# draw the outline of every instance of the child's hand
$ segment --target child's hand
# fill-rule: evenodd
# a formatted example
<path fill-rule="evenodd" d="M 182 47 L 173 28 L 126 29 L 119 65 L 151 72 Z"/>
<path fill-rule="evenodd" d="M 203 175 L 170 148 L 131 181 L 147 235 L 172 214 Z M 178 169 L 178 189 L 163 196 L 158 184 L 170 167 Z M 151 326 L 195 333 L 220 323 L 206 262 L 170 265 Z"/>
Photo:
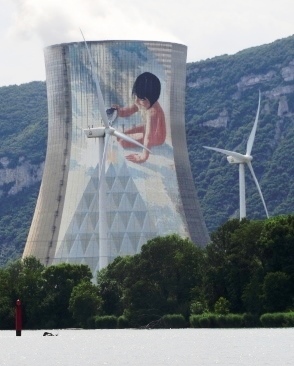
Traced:
<path fill-rule="evenodd" d="M 120 116 L 120 112 L 121 108 L 119 105 L 115 104 L 114 105 L 113 104 L 111 108 L 115 109 L 117 112 L 118 116 Z"/>
<path fill-rule="evenodd" d="M 130 154 L 126 156 L 126 159 L 129 161 L 136 163 L 144 163 L 148 158 L 149 157 L 144 154 Z"/>

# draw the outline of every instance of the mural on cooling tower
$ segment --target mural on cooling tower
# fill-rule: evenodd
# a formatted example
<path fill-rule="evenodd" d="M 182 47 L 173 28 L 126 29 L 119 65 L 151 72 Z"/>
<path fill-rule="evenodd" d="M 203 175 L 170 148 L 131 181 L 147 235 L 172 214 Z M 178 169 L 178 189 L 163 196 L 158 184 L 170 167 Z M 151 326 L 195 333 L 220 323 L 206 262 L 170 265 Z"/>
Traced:
<path fill-rule="evenodd" d="M 84 43 L 69 44 L 69 54 L 72 113 L 72 137 L 69 172 L 63 212 L 54 262 L 63 261 L 66 257 L 78 262 L 82 257 L 92 269 L 96 268 L 99 255 L 99 246 L 103 241 L 107 241 L 109 261 L 119 255 L 138 253 L 142 245 L 148 240 L 158 235 L 164 235 L 175 232 L 185 236 L 189 236 L 178 187 L 171 135 L 171 118 L 183 123 L 183 113 L 185 72 L 172 72 L 172 45 L 163 43 L 154 48 L 154 43 L 125 41 L 111 42 L 88 42 L 94 65 L 93 71 Z M 113 127 L 136 140 L 150 149 L 151 153 L 131 143 L 112 137 L 108 145 L 105 170 L 105 197 L 101 199 L 98 188 L 100 143 L 97 139 L 86 139 L 84 128 L 102 126 L 94 80 L 94 73 L 98 78 L 106 108 L 114 107 L 117 111 L 117 117 L 113 123 Z M 186 61 L 186 47 L 182 46 L 176 56 L 184 66 Z M 106 229 L 99 233 L 99 220 L 105 217 Z M 179 115 L 175 112 L 171 113 L 172 103 L 180 103 Z M 171 96 L 172 82 L 175 86 Z"/>

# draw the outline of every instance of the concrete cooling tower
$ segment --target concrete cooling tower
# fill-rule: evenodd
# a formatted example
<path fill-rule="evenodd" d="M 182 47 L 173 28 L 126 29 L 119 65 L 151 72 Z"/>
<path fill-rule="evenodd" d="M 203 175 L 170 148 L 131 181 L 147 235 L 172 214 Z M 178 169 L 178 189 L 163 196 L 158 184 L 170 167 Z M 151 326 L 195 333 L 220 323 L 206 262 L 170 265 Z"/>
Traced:
<path fill-rule="evenodd" d="M 48 104 L 48 137 L 47 152 L 41 188 L 23 256 L 33 255 L 46 265 L 64 262 L 89 265 L 93 274 L 119 256 L 139 253 L 142 245 L 154 237 L 175 233 L 190 238 L 198 247 L 208 244 L 209 237 L 199 204 L 191 172 L 186 143 L 184 111 L 185 103 L 186 60 L 187 47 L 183 45 L 165 42 L 133 41 L 90 41 L 55 45 L 45 48 L 46 77 Z M 104 120 L 106 108 L 117 117 L 110 117 L 110 129 L 106 130 Z M 128 136 L 142 145 L 142 147 L 120 138 L 120 133 Z M 97 82 L 103 98 L 102 103 L 97 94 Z"/>

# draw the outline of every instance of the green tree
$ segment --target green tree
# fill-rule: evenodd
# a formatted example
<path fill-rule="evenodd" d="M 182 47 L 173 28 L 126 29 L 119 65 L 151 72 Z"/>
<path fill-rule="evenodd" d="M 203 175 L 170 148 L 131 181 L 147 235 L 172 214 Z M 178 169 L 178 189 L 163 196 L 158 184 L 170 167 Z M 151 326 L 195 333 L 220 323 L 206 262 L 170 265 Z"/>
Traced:
<path fill-rule="evenodd" d="M 244 287 L 242 295 L 242 299 L 244 306 L 245 311 L 252 314 L 256 315 L 260 315 L 262 313 L 263 309 L 262 287 L 264 278 L 264 271 L 261 266 L 255 269 L 252 273 L 250 277 L 250 281 Z"/>
<path fill-rule="evenodd" d="M 63 263 L 62 264 L 50 266 L 45 269 L 42 274 L 42 284 L 44 297 L 40 305 L 40 311 L 42 314 L 43 323 L 49 327 L 70 327 L 74 325 L 74 321 L 72 315 L 69 311 L 69 302 L 73 288 L 83 281 L 91 281 L 92 275 L 89 267 L 85 265 L 78 265 Z"/>
<path fill-rule="evenodd" d="M 229 313 L 230 308 L 230 304 L 228 300 L 223 297 L 220 297 L 216 302 L 214 305 L 214 312 L 217 314 L 222 314 L 224 315 Z"/>
<path fill-rule="evenodd" d="M 5 292 L 10 300 L 10 304 L 14 307 L 17 299 L 21 300 L 23 311 L 23 317 L 24 327 L 34 327 L 38 322 L 38 311 L 42 297 L 41 285 L 41 276 L 44 266 L 34 257 L 27 257 L 22 260 L 21 259 L 13 262 L 10 262 L 5 269 L 5 274 L 6 280 L 5 284 L 6 288 Z"/>
<path fill-rule="evenodd" d="M 202 314 L 206 312 L 208 312 L 208 307 L 205 301 L 200 301 L 194 300 L 196 301 L 192 301 L 190 307 L 190 314 L 197 315 Z"/>
<path fill-rule="evenodd" d="M 128 307 L 128 298 L 126 294 L 127 283 L 133 280 L 128 278 L 131 276 L 133 266 L 136 261 L 137 256 L 126 256 L 124 257 L 118 257 L 111 263 L 105 268 L 98 272 L 97 277 L 97 284 L 99 291 L 99 293 L 102 298 L 102 310 L 103 314 L 108 315 L 113 315 L 120 316 L 124 310 L 124 309 Z"/>
<path fill-rule="evenodd" d="M 234 220 L 230 220 L 216 230 L 211 236 L 211 243 L 205 248 L 206 256 L 205 290 L 207 300 L 210 309 L 220 297 L 227 297 L 226 272 L 228 261 L 228 254 L 233 246 L 231 237 L 233 232 L 239 228 L 240 224 L 239 220 L 235 219 Z"/>
<path fill-rule="evenodd" d="M 293 305 L 290 287 L 290 277 L 283 272 L 271 272 L 267 273 L 264 279 L 263 287 L 264 307 L 267 312 L 278 312 L 287 310 L 289 306 Z"/>
<path fill-rule="evenodd" d="M 203 263 L 203 252 L 187 239 L 183 239 L 176 235 L 170 235 L 163 237 L 158 237 L 149 241 L 143 246 L 140 254 L 124 259 L 116 259 L 114 263 L 107 267 L 105 274 L 109 281 L 114 280 L 118 282 L 118 288 L 121 294 L 124 313 L 128 315 L 131 321 L 132 326 L 136 326 L 145 325 L 151 321 L 158 319 L 165 314 L 182 313 L 186 318 L 189 314 L 190 303 L 192 299 L 192 289 L 200 285 L 202 281 Z"/>
<path fill-rule="evenodd" d="M 261 265 L 259 240 L 263 225 L 263 221 L 250 221 L 245 219 L 241 221 L 235 219 L 229 221 L 223 225 L 211 236 L 212 242 L 206 247 L 207 261 L 207 268 L 205 278 L 205 286 L 208 303 L 211 309 L 216 302 L 221 296 L 229 300 L 232 312 L 242 312 L 245 310 L 242 298 L 244 289 L 250 281 L 254 273 Z"/>
<path fill-rule="evenodd" d="M 15 324 L 14 309 L 15 304 L 11 298 L 10 295 L 9 283 L 8 278 L 8 273 L 4 269 L 0 268 L 0 329 L 13 329 Z"/>
<path fill-rule="evenodd" d="M 73 317 L 77 322 L 79 326 L 83 327 L 87 327 L 87 320 L 92 317 L 99 314 L 101 307 L 102 303 L 102 299 L 99 295 L 97 286 L 88 281 L 83 281 L 75 286 L 72 291 L 69 302 L 69 311 L 72 313 Z"/>
<path fill-rule="evenodd" d="M 38 316 L 39 310 L 39 306 L 42 299 L 42 290 L 41 285 L 42 277 L 42 273 L 45 267 L 41 264 L 39 260 L 34 257 L 27 257 L 22 260 L 23 266 L 19 283 L 18 287 L 19 291 L 26 317 L 26 327 L 36 327 L 40 319 Z"/>
<path fill-rule="evenodd" d="M 283 216 L 277 216 L 266 221 L 261 234 L 260 242 L 262 249 L 262 255 L 266 271 L 271 272 L 281 271 L 291 276 L 294 283 L 294 215 L 285 215 Z"/>

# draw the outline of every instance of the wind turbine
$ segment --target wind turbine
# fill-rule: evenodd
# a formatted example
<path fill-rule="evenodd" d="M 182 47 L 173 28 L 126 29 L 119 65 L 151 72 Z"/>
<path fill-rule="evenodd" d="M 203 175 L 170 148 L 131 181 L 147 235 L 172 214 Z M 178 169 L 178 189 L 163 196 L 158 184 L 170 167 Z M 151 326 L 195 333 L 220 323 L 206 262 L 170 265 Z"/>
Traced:
<path fill-rule="evenodd" d="M 240 206 L 240 220 L 246 217 L 246 210 L 245 187 L 245 165 L 247 165 L 251 173 L 257 188 L 263 204 L 266 214 L 267 218 L 269 218 L 268 211 L 264 200 L 262 192 L 254 172 L 251 162 L 253 158 L 251 154 L 256 132 L 258 121 L 260 109 L 261 94 L 259 91 L 259 98 L 258 107 L 254 124 L 247 142 L 247 147 L 245 155 L 232 151 L 227 150 L 213 147 L 204 146 L 204 148 L 216 151 L 226 155 L 227 159 L 230 164 L 239 164 L 239 184 Z"/>
<path fill-rule="evenodd" d="M 96 89 L 98 105 L 98 107 L 104 126 L 90 128 L 83 130 L 88 138 L 98 138 L 99 144 L 99 180 L 98 184 L 99 196 L 99 270 L 105 267 L 109 264 L 108 260 L 109 256 L 109 249 L 107 237 L 107 228 L 106 205 L 106 191 L 105 168 L 106 159 L 108 146 L 111 136 L 114 136 L 120 139 L 130 142 L 151 152 L 148 148 L 132 138 L 116 130 L 112 125 L 117 116 L 117 111 L 113 108 L 106 109 L 98 78 L 95 72 L 93 60 L 87 43 L 81 30 L 80 30 L 84 41 L 90 62 Z"/>

